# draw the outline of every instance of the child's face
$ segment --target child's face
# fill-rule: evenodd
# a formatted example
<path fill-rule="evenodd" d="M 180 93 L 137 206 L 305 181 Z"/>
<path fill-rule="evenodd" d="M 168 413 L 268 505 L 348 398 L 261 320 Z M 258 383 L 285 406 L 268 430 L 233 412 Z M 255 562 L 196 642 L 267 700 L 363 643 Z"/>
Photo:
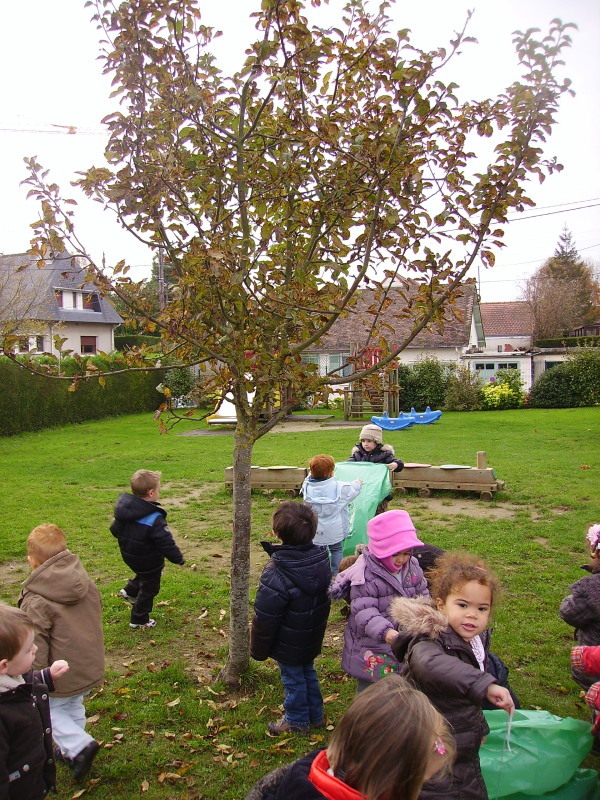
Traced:
<path fill-rule="evenodd" d="M 0 672 L 12 676 L 18 676 L 27 672 L 32 666 L 38 648 L 34 643 L 34 631 L 29 631 L 19 652 L 10 660 L 3 659 L 0 663 Z"/>
<path fill-rule="evenodd" d="M 462 586 L 449 593 L 445 600 L 437 599 L 437 607 L 448 619 L 449 625 L 458 635 L 467 642 L 484 631 L 488 623 L 491 609 L 492 597 L 490 588 L 473 580 L 467 582 Z"/>
<path fill-rule="evenodd" d="M 410 559 L 412 555 L 412 549 L 408 549 L 397 553 L 392 556 L 392 561 L 395 567 L 399 569 L 405 565 Z"/>
<path fill-rule="evenodd" d="M 376 443 L 374 440 L 370 439 L 361 439 L 361 441 L 360 442 L 363 448 L 366 452 L 373 452 L 376 447 Z"/>

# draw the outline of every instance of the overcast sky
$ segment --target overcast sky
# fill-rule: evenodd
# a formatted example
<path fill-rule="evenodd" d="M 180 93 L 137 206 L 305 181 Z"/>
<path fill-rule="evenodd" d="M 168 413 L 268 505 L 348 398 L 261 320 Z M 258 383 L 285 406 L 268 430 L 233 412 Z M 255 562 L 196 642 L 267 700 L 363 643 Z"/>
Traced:
<path fill-rule="evenodd" d="M 467 46 L 446 77 L 462 85 L 462 96 L 481 98 L 495 95 L 518 77 L 510 33 L 532 27 L 546 28 L 553 17 L 577 23 L 572 47 L 567 53 L 565 74 L 572 79 L 576 97 L 564 98 L 557 126 L 546 148 L 547 155 L 556 155 L 565 168 L 541 185 L 531 184 L 530 195 L 538 205 L 507 226 L 504 250 L 498 255 L 496 267 L 481 272 L 481 291 L 484 302 L 519 299 L 523 281 L 552 253 L 564 224 L 568 225 L 582 257 L 600 263 L 600 110 L 598 80 L 600 73 L 600 4 L 597 0 L 478 0 L 422 0 L 418 3 L 397 2 L 392 12 L 398 27 L 411 27 L 413 44 L 426 48 L 446 45 L 454 30 L 461 28 L 468 8 L 476 10 L 468 29 L 480 44 Z M 25 176 L 24 157 L 36 155 L 66 195 L 78 197 L 68 185 L 78 170 L 101 164 L 104 140 L 99 120 L 113 108 L 108 80 L 102 76 L 98 57 L 98 35 L 83 0 L 24 0 L 4 4 L 0 17 L 4 33 L 0 61 L 3 83 L 0 110 L 0 169 L 3 190 L 0 195 L 0 252 L 15 253 L 27 250 L 31 223 L 37 216 L 36 204 L 19 184 Z M 104 252 L 110 264 L 123 258 L 137 269 L 138 277 L 148 272 L 152 253 L 127 234 L 98 205 L 82 199 L 76 213 L 77 227 L 88 249 L 98 260 Z M 248 14 L 260 5 L 259 0 L 198 0 L 205 22 L 223 30 L 219 55 L 222 66 L 230 72 L 241 64 L 245 47 L 254 37 Z M 333 0 L 326 12 L 330 21 L 338 15 L 343 3 Z M 77 126 L 77 135 L 69 135 L 62 126 Z"/>

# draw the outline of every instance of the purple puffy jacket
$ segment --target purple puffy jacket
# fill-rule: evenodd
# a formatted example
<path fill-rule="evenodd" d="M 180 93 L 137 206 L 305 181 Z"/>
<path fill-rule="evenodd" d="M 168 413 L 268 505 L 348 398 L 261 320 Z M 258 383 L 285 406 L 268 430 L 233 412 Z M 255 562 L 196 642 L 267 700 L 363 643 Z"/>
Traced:
<path fill-rule="evenodd" d="M 342 667 L 347 674 L 360 679 L 375 681 L 392 672 L 399 672 L 401 668 L 390 647 L 385 641 L 385 634 L 391 628 L 397 629 L 397 625 L 390 615 L 390 603 L 397 596 L 412 598 L 420 595 L 428 597 L 429 593 L 426 580 L 417 560 L 413 556 L 398 574 L 389 573 L 377 558 L 366 550 L 355 563 L 337 576 L 330 590 L 332 599 L 346 599 L 350 604 L 350 611 L 344 635 L 344 647 L 342 657 Z"/>

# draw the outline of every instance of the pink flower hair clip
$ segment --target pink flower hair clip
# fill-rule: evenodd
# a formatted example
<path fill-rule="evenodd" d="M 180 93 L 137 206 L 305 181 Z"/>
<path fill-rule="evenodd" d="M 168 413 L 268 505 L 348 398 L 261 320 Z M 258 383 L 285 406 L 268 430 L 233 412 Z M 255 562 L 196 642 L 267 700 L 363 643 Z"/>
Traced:
<path fill-rule="evenodd" d="M 436 752 L 440 755 L 445 755 L 447 751 L 445 746 L 441 738 L 437 736 L 434 742 L 434 748 Z"/>
<path fill-rule="evenodd" d="M 590 527 L 586 536 L 592 550 L 600 548 L 600 524 L 597 524 Z"/>

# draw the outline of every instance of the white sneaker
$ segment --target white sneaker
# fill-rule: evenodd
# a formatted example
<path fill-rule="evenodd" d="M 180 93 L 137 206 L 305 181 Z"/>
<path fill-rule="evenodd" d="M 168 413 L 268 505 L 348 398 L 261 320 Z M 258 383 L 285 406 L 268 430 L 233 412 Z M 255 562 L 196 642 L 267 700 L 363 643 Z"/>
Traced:
<path fill-rule="evenodd" d="M 119 596 L 123 599 L 132 604 L 134 604 L 136 599 L 135 597 L 128 595 L 125 589 L 121 589 L 118 593 L 118 597 Z"/>
<path fill-rule="evenodd" d="M 142 623 L 138 624 L 136 623 L 130 623 L 130 628 L 134 629 L 147 628 L 151 628 L 155 627 L 157 623 L 156 622 L 155 620 L 150 618 L 147 623 Z"/>

